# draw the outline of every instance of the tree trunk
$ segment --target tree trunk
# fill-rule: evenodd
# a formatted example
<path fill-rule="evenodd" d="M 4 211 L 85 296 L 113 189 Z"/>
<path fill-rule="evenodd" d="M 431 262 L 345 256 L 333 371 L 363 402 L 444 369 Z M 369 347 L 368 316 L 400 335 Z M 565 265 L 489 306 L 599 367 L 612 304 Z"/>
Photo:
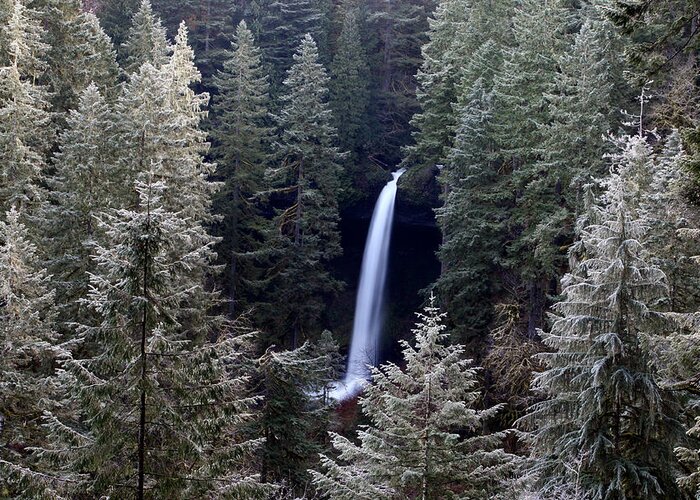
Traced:
<path fill-rule="evenodd" d="M 145 250 L 143 269 L 143 308 L 141 330 L 140 352 L 141 360 L 140 387 L 140 409 L 138 443 L 138 474 L 137 497 L 140 500 L 144 500 L 145 478 L 145 441 L 146 419 L 146 392 L 147 360 L 146 345 L 148 316 L 147 283 L 149 271 L 149 246 L 147 243 Z M 150 199 L 147 206 L 148 215 L 146 230 L 150 234 Z"/>

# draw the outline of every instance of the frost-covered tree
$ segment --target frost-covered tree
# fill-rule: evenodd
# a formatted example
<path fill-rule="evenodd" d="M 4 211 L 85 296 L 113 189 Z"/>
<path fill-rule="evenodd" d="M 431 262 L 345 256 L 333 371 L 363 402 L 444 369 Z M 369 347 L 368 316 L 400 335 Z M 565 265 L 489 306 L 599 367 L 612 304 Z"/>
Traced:
<path fill-rule="evenodd" d="M 292 333 L 291 346 L 295 345 L 300 335 L 318 319 L 323 308 L 323 296 L 338 291 L 339 284 L 328 272 L 327 263 L 342 252 L 337 224 L 339 219 L 337 198 L 338 188 L 343 171 L 339 163 L 344 157 L 336 146 L 337 135 L 328 101 L 328 88 L 329 78 L 323 66 L 319 62 L 316 44 L 310 35 L 305 35 L 295 57 L 295 63 L 284 82 L 287 91 L 282 97 L 282 105 L 278 118 L 280 137 L 276 145 L 279 156 L 279 166 L 269 169 L 268 173 L 281 195 L 287 194 L 291 204 L 277 215 L 270 239 L 278 252 L 276 267 L 281 270 L 272 283 L 271 295 L 278 332 L 283 324 L 285 331 Z"/>
<path fill-rule="evenodd" d="M 97 231 L 95 216 L 108 209 L 125 207 L 129 201 L 130 194 L 125 187 L 130 181 L 124 173 L 118 160 L 120 152 L 116 131 L 115 115 L 94 83 L 80 94 L 78 108 L 68 115 L 66 128 L 59 136 L 59 150 L 54 157 L 55 174 L 49 178 L 51 204 L 47 206 L 44 219 L 44 248 L 57 290 L 61 321 L 84 321 L 85 308 L 80 306 L 79 300 L 87 294 L 89 287 L 89 272 L 94 271 L 94 263 L 90 257 L 90 247 Z"/>
<path fill-rule="evenodd" d="M 41 5 L 41 17 L 47 31 L 45 41 L 49 48 L 46 56 L 48 65 L 45 80 L 47 85 L 51 90 L 51 100 L 54 111 L 65 112 L 76 107 L 80 93 L 91 83 L 95 83 L 105 96 L 116 97 L 119 69 L 116 59 L 116 53 L 108 36 L 102 29 L 96 16 L 89 12 L 84 12 L 82 2 L 78 0 L 38 0 L 33 3 Z"/>
<path fill-rule="evenodd" d="M 368 114 L 370 77 L 366 51 L 364 50 L 358 10 L 349 8 L 344 16 L 342 28 L 337 42 L 338 48 L 330 67 L 332 79 L 330 83 L 330 103 L 339 137 L 340 147 L 345 151 L 350 152 L 350 161 L 357 163 L 368 142 L 369 122 Z"/>
<path fill-rule="evenodd" d="M 63 356 L 63 350 L 56 344 L 54 294 L 51 288 L 51 279 L 46 270 L 40 268 L 36 247 L 28 239 L 28 230 L 20 221 L 20 213 L 13 208 L 5 216 L 6 223 L 0 220 L 0 495 L 7 498 L 27 499 L 38 498 L 55 498 L 37 464 L 37 455 L 32 448 L 44 444 L 47 432 L 42 426 L 42 412 L 51 409 L 56 387 L 53 377 L 55 360 Z"/>
<path fill-rule="evenodd" d="M 241 362 L 236 337 L 231 335 L 225 318 L 208 314 L 218 297 L 205 289 L 204 280 L 192 283 L 192 268 L 208 267 L 213 259 L 210 240 L 200 222 L 165 209 L 163 182 L 136 182 L 140 202 L 135 208 L 110 211 L 98 217 L 102 235 L 93 248 L 96 270 L 91 276 L 91 288 L 85 302 L 99 318 L 96 323 L 78 327 L 76 352 L 88 352 L 85 358 L 75 354 L 64 363 L 63 382 L 69 401 L 80 409 L 79 422 L 64 422 L 52 415 L 47 424 L 53 443 L 42 453 L 59 467 L 80 475 L 76 482 L 66 483 L 67 497 L 77 493 L 124 498 L 157 498 L 253 497 L 250 492 L 259 490 L 252 460 L 257 443 L 245 440 L 243 430 L 257 401 L 246 392 L 249 374 L 235 375 L 236 364 Z"/>
<path fill-rule="evenodd" d="M 212 107 L 212 123 L 213 153 L 217 161 L 216 177 L 223 182 L 223 187 L 217 194 L 214 207 L 215 212 L 223 216 L 220 234 L 224 237 L 218 251 L 226 265 L 226 284 L 229 300 L 229 312 L 234 313 L 239 302 L 245 303 L 245 293 L 241 294 L 246 279 L 254 279 L 256 272 L 254 259 L 246 258 L 246 254 L 258 250 L 262 221 L 260 202 L 252 198 L 265 188 L 264 173 L 270 160 L 271 130 L 266 124 L 268 116 L 268 82 L 262 68 L 261 55 L 245 22 L 241 21 L 237 29 L 233 49 L 228 55 L 223 68 L 213 80 L 217 90 Z"/>
<path fill-rule="evenodd" d="M 562 298 L 554 307 L 550 332 L 540 332 L 544 341 L 553 351 L 539 355 L 547 369 L 536 375 L 533 386 L 547 399 L 532 406 L 520 422 L 533 431 L 534 473 L 539 475 L 539 488 L 545 496 L 566 484 L 579 488 L 588 499 L 642 499 L 680 498 L 674 479 L 673 444 L 682 430 L 676 418 L 676 411 L 667 393 L 659 388 L 640 340 L 641 333 L 656 334 L 658 326 L 656 309 L 668 296 L 665 273 L 652 264 L 645 246 L 646 228 L 638 213 L 639 196 L 648 174 L 650 147 L 642 136 L 634 136 L 622 141 L 623 150 L 614 158 L 614 168 L 606 184 L 607 189 L 600 204 L 589 207 L 577 242 L 571 250 L 572 270 L 562 280 Z"/>
<path fill-rule="evenodd" d="M 317 343 L 306 342 L 299 348 L 288 351 L 275 351 L 274 347 L 270 348 L 260 360 L 260 366 L 263 401 L 259 423 L 265 443 L 262 449 L 262 479 L 280 484 L 290 493 L 298 493 L 307 490 L 310 482 L 308 469 L 317 463 L 318 455 L 322 450 L 329 425 L 329 403 L 326 390 L 337 378 L 342 365 L 337 344 L 330 333 L 324 333 Z"/>
<path fill-rule="evenodd" d="M 316 487 L 333 499 L 419 498 L 424 499 L 461 498 L 501 498 L 503 483 L 515 458 L 500 449 L 503 433 L 483 433 L 484 424 L 497 413 L 500 406 L 478 411 L 477 404 L 481 397 L 477 373 L 471 361 L 463 358 L 464 346 L 448 345 L 443 318 L 431 297 L 431 305 L 418 315 L 419 321 L 414 330 L 415 346 L 402 341 L 405 368 L 389 363 L 373 370 L 372 379 L 360 400 L 363 412 L 370 422 L 358 432 L 359 444 L 337 434 L 331 434 L 333 446 L 339 453 L 338 457 L 322 456 L 322 471 L 312 473 Z"/>
<path fill-rule="evenodd" d="M 43 68 L 43 55 L 47 47 L 41 41 L 43 31 L 35 16 L 25 6 L 22 0 L 14 0 L 11 5 L 10 21 L 3 32 L 7 45 L 7 60 L 0 69 L 0 209 L 5 212 L 15 205 L 25 217 L 40 205 L 43 196 L 41 182 L 48 152 L 52 144 L 53 130 L 46 89 L 36 83 Z"/>
<path fill-rule="evenodd" d="M 152 171 L 169 185 L 164 201 L 167 209 L 200 220 L 210 220 L 209 206 L 216 184 L 207 180 L 214 167 L 204 161 L 203 156 L 208 150 L 205 132 L 200 128 L 205 112 L 202 108 L 208 103 L 208 94 L 195 92 L 191 87 L 202 78 L 193 63 L 193 53 L 187 42 L 187 31 L 183 23 L 178 34 L 172 55 L 159 69 L 147 61 L 130 78 L 117 105 L 118 119 L 123 147 L 120 157 L 133 178 Z"/>
<path fill-rule="evenodd" d="M 49 48 L 45 42 L 46 32 L 41 23 L 39 14 L 36 10 L 29 8 L 28 2 L 24 0 L 5 0 L 0 5 L 0 11 L 5 21 L 0 29 L 0 47 L 2 51 L 0 55 L 0 66 L 17 66 L 18 70 L 23 77 L 35 82 L 41 78 L 46 68 L 46 53 Z"/>
<path fill-rule="evenodd" d="M 150 0 L 142 0 L 139 8 L 134 15 L 123 49 L 125 56 L 123 63 L 125 70 L 130 73 L 137 72 L 142 65 L 147 62 L 158 68 L 167 62 L 170 48 L 166 35 L 166 31 L 158 17 L 154 14 Z"/>

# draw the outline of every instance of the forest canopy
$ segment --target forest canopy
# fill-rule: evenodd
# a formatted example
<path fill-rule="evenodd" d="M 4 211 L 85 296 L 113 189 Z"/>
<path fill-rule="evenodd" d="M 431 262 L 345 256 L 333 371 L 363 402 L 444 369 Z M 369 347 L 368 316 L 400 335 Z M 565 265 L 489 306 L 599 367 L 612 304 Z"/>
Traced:
<path fill-rule="evenodd" d="M 687 0 L 0 0 L 0 499 L 114 498 L 355 499 L 683 500 L 700 499 L 700 2 Z M 391 265 L 387 308 L 375 317 L 383 332 L 365 372 L 371 374 L 359 394 L 338 396 L 353 338 L 351 326 L 362 247 L 376 197 L 397 170 L 397 219 L 404 237 L 394 242 Z"/>

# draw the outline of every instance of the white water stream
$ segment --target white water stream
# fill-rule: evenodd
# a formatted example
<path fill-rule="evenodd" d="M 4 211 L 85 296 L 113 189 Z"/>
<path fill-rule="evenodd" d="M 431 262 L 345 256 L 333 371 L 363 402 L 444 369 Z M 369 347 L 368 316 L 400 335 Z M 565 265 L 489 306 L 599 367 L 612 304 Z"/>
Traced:
<path fill-rule="evenodd" d="M 402 169 L 392 174 L 393 178 L 382 190 L 375 206 L 364 251 L 356 303 L 352 337 L 347 370 L 344 380 L 338 382 L 331 396 L 338 400 L 345 400 L 358 394 L 370 376 L 369 366 L 375 366 L 377 362 L 378 346 L 383 324 L 383 305 L 388 262 L 388 258 L 398 178 L 406 171 Z"/>

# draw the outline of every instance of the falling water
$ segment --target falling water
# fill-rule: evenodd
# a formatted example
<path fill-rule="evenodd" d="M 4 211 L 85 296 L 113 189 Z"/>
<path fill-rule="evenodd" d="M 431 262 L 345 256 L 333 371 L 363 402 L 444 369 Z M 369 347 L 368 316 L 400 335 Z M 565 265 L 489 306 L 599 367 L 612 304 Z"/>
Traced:
<path fill-rule="evenodd" d="M 372 218 L 363 257 L 359 287 L 357 295 L 352 337 L 347 371 L 344 380 L 338 384 L 333 394 L 335 399 L 342 400 L 355 396 L 369 378 L 370 373 L 367 365 L 376 365 L 378 345 L 382 327 L 383 303 L 388 261 L 388 256 L 398 179 L 406 171 L 402 169 L 392 174 L 393 178 L 383 189 L 377 201 Z"/>

